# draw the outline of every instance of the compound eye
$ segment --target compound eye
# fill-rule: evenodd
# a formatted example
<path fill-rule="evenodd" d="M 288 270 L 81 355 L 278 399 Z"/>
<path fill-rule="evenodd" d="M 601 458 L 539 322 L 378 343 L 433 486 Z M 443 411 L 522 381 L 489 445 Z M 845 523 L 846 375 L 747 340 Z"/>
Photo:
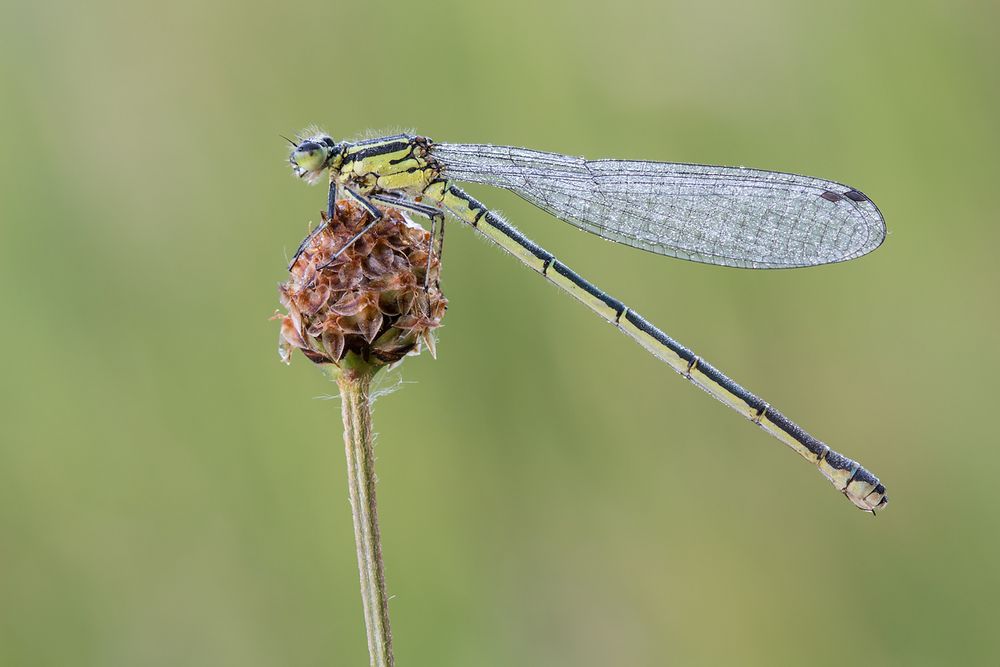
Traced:
<path fill-rule="evenodd" d="M 329 150 L 327 146 L 311 141 L 307 141 L 298 145 L 292 154 L 291 159 L 294 164 L 307 171 L 315 171 L 321 169 L 326 161 Z"/>

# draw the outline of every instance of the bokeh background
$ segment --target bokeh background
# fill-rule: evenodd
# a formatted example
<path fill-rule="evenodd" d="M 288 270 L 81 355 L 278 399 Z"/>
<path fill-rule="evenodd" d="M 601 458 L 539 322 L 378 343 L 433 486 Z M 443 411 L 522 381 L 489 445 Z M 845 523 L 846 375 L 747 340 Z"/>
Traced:
<path fill-rule="evenodd" d="M 583 155 L 751 165 L 841 179 L 870 193 L 886 216 L 891 236 L 877 253 L 849 264 L 795 271 L 749 272 L 663 259 L 579 233 L 504 192 L 472 190 L 531 236 L 826 441 L 883 477 L 893 502 L 876 520 L 857 511 L 794 454 L 678 378 L 649 355 L 468 230 L 451 226 L 443 275 L 451 309 L 439 337 L 439 359 L 411 358 L 382 387 L 398 389 L 377 402 L 379 494 L 396 651 L 400 665 L 987 665 L 1000 660 L 997 402 L 998 252 L 998 5 L 986 2 L 533 2 L 107 2 L 6 3 L 0 35 L 0 292 L 4 318 L 0 390 L 0 664 L 6 666 L 306 666 L 367 664 L 335 388 L 300 356 L 289 369 L 278 363 L 273 313 L 286 259 L 323 206 L 324 193 L 291 177 L 283 135 L 315 122 L 339 138 L 411 128 L 439 140 L 504 143 Z"/>

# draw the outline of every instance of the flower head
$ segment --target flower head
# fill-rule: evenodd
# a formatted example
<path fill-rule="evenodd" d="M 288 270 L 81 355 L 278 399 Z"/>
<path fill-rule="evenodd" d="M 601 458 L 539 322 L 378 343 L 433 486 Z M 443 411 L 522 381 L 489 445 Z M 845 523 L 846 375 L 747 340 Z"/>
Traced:
<path fill-rule="evenodd" d="M 293 349 L 299 349 L 314 363 L 339 365 L 350 352 L 374 365 L 392 364 L 409 354 L 419 354 L 422 345 L 426 345 L 433 356 L 435 348 L 431 332 L 440 325 L 447 303 L 438 286 L 440 263 L 436 253 L 427 261 L 432 241 L 430 233 L 410 221 L 396 209 L 385 209 L 383 219 L 334 260 L 334 255 L 371 221 L 370 214 L 363 208 L 350 201 L 338 201 L 333 221 L 325 219 L 324 229 L 310 240 L 292 267 L 288 281 L 279 286 L 280 300 L 287 313 L 280 318 L 279 355 L 289 364 Z"/>

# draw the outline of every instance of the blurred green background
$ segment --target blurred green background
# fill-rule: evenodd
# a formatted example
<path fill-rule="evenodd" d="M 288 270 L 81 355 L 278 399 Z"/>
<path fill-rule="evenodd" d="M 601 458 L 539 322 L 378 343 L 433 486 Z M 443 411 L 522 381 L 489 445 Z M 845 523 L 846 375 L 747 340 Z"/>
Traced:
<path fill-rule="evenodd" d="M 323 206 L 324 192 L 290 176 L 284 135 L 316 122 L 338 138 L 410 128 L 440 140 L 513 144 L 573 154 L 749 165 L 841 179 L 874 197 L 891 232 L 876 254 L 848 264 L 797 271 L 749 272 L 663 259 L 579 233 L 504 192 L 471 189 L 536 240 L 822 438 L 882 476 L 893 502 L 875 521 L 856 510 L 794 454 L 690 386 L 610 327 L 465 229 L 451 226 L 443 279 L 452 306 L 439 337 L 439 359 L 411 358 L 384 386 L 404 385 L 377 404 L 379 495 L 396 651 L 400 665 L 986 665 L 1000 661 L 996 404 L 999 228 L 997 222 L 998 6 L 983 2 L 636 2 L 206 3 L 185 0 L 166 3 L 7 3 L 0 33 L 0 292 L 6 320 L 0 380 L 0 664 L 14 666 L 306 666 L 367 664 L 337 404 L 332 386 L 300 356 L 288 369 L 277 358 L 276 286 L 287 258 Z"/>

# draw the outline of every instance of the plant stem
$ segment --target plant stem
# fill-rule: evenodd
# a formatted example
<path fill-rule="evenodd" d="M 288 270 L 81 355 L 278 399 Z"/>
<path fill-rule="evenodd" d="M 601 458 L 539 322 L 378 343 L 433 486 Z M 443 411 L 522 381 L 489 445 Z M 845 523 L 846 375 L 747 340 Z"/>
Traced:
<path fill-rule="evenodd" d="M 359 363 L 345 364 L 336 377 L 341 397 L 349 492 L 354 525 L 363 606 L 371 667 L 392 667 L 394 663 L 376 502 L 373 440 L 370 391 L 371 382 L 378 368 L 357 360 Z"/>

